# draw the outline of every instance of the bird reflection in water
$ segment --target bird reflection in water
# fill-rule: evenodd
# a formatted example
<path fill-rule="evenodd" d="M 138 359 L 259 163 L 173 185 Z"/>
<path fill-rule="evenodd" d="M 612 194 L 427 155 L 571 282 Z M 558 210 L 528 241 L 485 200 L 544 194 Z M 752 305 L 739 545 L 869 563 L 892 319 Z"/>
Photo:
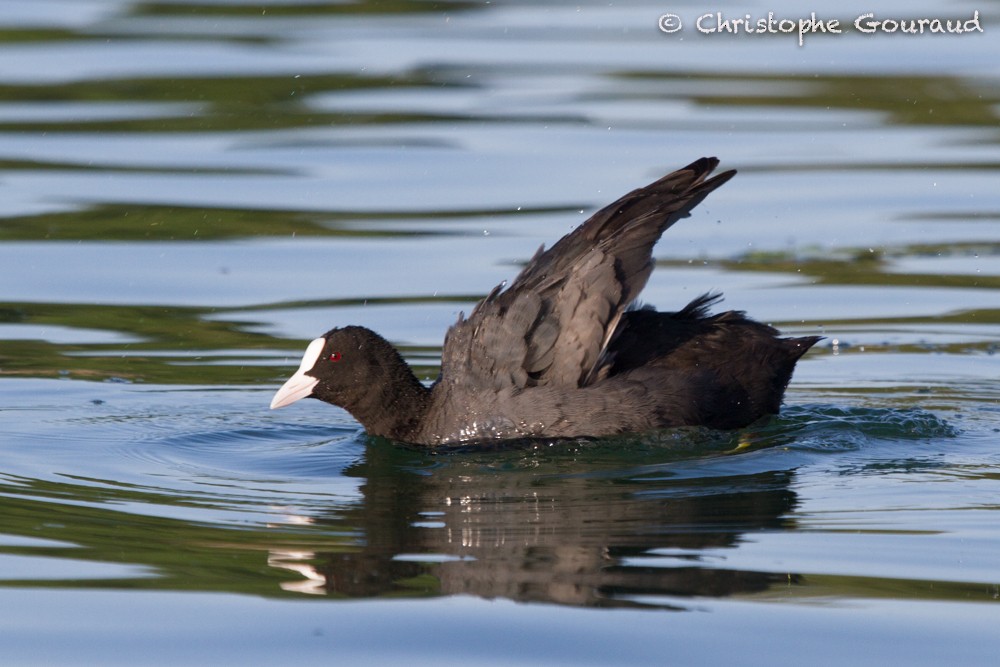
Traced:
<path fill-rule="evenodd" d="M 358 536 L 344 551 L 272 551 L 269 564 L 292 571 L 300 578 L 281 584 L 286 591 L 352 598 L 459 595 L 593 607 L 639 607 L 684 608 L 684 598 L 754 594 L 799 581 L 795 574 L 738 570 L 725 566 L 726 551 L 738 547 L 748 533 L 789 529 L 797 495 L 790 489 L 791 470 L 755 470 L 741 463 L 742 456 L 657 463 L 630 463 L 620 444 L 600 448 L 599 456 L 584 442 L 576 454 L 546 456 L 538 451 L 432 456 L 373 439 L 363 460 L 346 474 L 365 478 L 360 501 L 331 515 L 306 518 L 318 527 Z"/>

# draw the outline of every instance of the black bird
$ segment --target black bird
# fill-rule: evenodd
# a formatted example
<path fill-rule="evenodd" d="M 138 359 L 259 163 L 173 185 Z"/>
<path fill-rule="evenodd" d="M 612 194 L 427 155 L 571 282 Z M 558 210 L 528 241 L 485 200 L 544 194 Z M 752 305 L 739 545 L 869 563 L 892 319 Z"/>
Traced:
<path fill-rule="evenodd" d="M 373 331 L 357 326 L 335 328 L 309 344 L 297 372 L 279 390 L 270 404 L 275 409 L 309 396 L 345 408 L 373 435 L 413 444 L 431 445 L 517 438 L 602 436 L 686 425 L 731 429 L 747 426 L 763 416 L 777 413 L 797 360 L 821 337 L 779 338 L 777 331 L 734 310 L 711 316 L 708 309 L 722 297 L 707 293 L 675 313 L 633 305 L 653 269 L 652 248 L 663 232 L 734 175 L 733 170 L 708 178 L 719 162 L 714 158 L 703 158 L 621 198 L 597 213 L 546 251 L 542 246 L 509 287 L 501 284 L 449 329 L 443 346 L 440 377 L 429 387 L 422 384 L 392 345 Z"/>

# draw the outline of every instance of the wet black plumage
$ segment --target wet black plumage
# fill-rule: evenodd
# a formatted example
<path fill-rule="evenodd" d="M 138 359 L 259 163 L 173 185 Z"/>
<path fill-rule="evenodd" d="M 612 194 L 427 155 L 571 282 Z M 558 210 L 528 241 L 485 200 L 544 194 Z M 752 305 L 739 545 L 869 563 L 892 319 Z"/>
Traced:
<path fill-rule="evenodd" d="M 450 328 L 443 345 L 441 376 L 430 388 L 421 384 L 391 344 L 366 328 L 354 326 L 334 329 L 310 344 L 299 371 L 280 389 L 271 406 L 278 407 L 311 396 L 345 408 L 373 435 L 426 445 L 505 438 L 599 436 L 684 425 L 739 428 L 778 411 L 796 362 L 819 337 L 780 338 L 777 331 L 734 310 L 711 316 L 707 310 L 721 297 L 705 294 L 674 314 L 633 307 L 653 268 L 652 249 L 662 233 L 736 173 L 730 171 L 708 178 L 719 162 L 714 158 L 703 158 L 603 208 L 547 250 L 540 249 L 508 287 L 499 286 Z"/>

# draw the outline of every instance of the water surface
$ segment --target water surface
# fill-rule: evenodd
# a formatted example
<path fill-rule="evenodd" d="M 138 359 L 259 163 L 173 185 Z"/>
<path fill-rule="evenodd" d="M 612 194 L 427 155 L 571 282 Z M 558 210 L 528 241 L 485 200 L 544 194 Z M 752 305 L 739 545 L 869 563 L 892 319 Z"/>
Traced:
<path fill-rule="evenodd" d="M 723 660 L 754 664 L 993 664 L 1000 594 L 1000 210 L 995 5 L 889 4 L 879 16 L 982 17 L 985 33 L 957 35 L 811 35 L 802 48 L 788 35 L 700 35 L 690 24 L 710 7 L 563 3 L 177 2 L 14 0 L 0 14 L 0 522 L 0 655 L 11 664 L 329 664 L 717 664 Z M 459 314 L 600 205 L 704 154 L 741 173 L 665 236 L 644 301 L 669 310 L 708 290 L 789 334 L 827 337 L 798 366 L 781 417 L 732 434 L 691 428 L 617 439 L 434 454 L 368 438 L 344 411 L 310 402 L 272 413 L 265 407 L 309 340 L 336 324 L 369 325 L 399 345 L 422 378 L 435 378 L 443 333 Z M 789 3 L 719 8 L 730 15 L 799 17 L 814 10 Z M 669 36 L 655 27 L 666 11 L 680 15 L 688 27 Z M 870 8 L 847 4 L 829 15 L 848 23 Z"/>

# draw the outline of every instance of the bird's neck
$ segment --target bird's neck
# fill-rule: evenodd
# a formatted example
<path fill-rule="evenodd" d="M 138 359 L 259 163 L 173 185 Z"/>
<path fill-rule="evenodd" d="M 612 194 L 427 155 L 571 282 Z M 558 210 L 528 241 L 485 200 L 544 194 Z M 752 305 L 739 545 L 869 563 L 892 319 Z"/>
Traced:
<path fill-rule="evenodd" d="M 411 369 L 393 347 L 392 354 L 381 359 L 380 363 L 366 379 L 370 390 L 359 394 L 352 403 L 344 406 L 362 425 L 369 435 L 384 437 L 400 441 L 411 441 L 427 410 L 430 402 L 430 390 L 417 379 Z"/>

